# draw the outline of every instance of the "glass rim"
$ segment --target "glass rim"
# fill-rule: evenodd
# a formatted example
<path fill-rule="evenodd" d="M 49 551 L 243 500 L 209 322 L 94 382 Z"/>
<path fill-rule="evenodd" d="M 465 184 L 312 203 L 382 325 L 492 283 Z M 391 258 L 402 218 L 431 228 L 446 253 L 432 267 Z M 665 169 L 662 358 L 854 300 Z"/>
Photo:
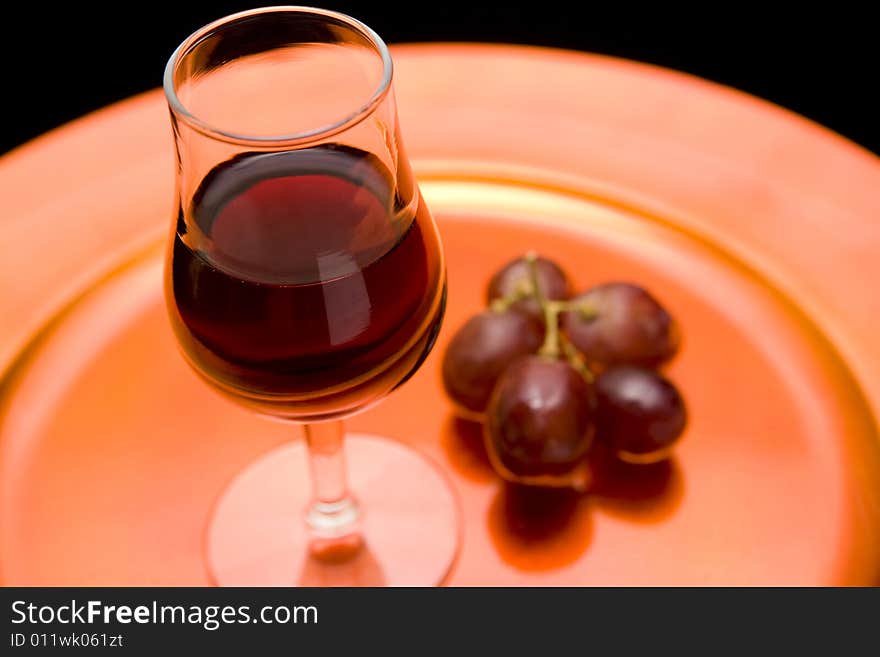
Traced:
<path fill-rule="evenodd" d="M 393 73 L 393 64 L 387 45 L 374 30 L 362 22 L 344 13 L 314 7 L 289 5 L 291 6 L 273 6 L 251 9 L 231 14 L 211 22 L 196 30 L 181 42 L 171 55 L 165 67 L 163 78 L 163 89 L 171 111 L 190 127 L 207 136 L 233 144 L 259 147 L 286 146 L 313 141 L 337 134 L 352 127 L 367 117 L 384 98 L 390 89 Z M 179 65 L 188 54 L 204 39 L 227 25 L 245 18 L 275 13 L 296 13 L 335 19 L 361 35 L 375 48 L 382 61 L 382 76 L 377 87 L 368 100 L 351 113 L 332 123 L 299 132 L 282 135 L 257 136 L 235 133 L 210 124 L 189 111 L 178 96 L 174 79 Z"/>

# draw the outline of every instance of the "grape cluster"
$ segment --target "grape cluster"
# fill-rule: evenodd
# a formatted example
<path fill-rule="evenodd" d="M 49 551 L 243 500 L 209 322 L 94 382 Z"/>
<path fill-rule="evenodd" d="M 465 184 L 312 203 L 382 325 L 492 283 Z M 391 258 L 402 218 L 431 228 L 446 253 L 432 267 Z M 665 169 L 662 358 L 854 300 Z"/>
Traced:
<path fill-rule="evenodd" d="M 618 458 L 629 463 L 653 463 L 667 458 L 688 421 L 685 404 L 677 388 L 656 369 L 675 356 L 680 344 L 679 325 L 647 290 L 627 282 L 604 283 L 572 297 L 569 277 L 555 262 L 531 253 L 509 262 L 491 278 L 487 291 L 487 309 L 469 319 L 452 338 L 444 355 L 442 374 L 444 386 L 460 415 L 483 423 L 486 448 L 494 469 L 505 479 L 527 485 L 585 487 L 588 477 L 586 457 L 594 443 L 602 443 Z"/>

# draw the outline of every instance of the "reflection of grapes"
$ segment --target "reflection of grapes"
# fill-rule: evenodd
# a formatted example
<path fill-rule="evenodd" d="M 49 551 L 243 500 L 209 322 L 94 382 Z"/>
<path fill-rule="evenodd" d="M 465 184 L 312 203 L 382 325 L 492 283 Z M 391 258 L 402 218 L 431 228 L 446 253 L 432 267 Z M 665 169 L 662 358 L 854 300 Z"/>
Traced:
<path fill-rule="evenodd" d="M 680 436 L 686 424 L 687 416 L 684 401 L 674 385 L 658 373 L 652 370 L 629 366 L 616 366 L 605 371 L 595 380 L 598 399 L 598 439 L 607 444 L 623 460 L 635 463 L 655 462 L 668 456 L 668 449 Z"/>
<path fill-rule="evenodd" d="M 496 300 L 509 299 L 513 300 L 513 307 L 524 311 L 538 319 L 543 320 L 543 312 L 538 301 L 535 297 L 530 265 L 527 259 L 521 257 L 510 262 L 495 274 L 490 281 L 487 291 L 487 299 L 489 303 Z M 562 300 L 568 297 L 570 288 L 568 278 L 562 269 L 554 262 L 542 257 L 536 257 L 534 264 L 539 287 L 545 298 L 549 300 Z"/>
<path fill-rule="evenodd" d="M 679 347 L 679 332 L 676 323 L 666 310 L 643 288 L 627 283 L 607 283 L 593 288 L 570 301 L 576 307 L 563 315 L 562 326 L 571 343 L 580 350 L 589 363 L 605 366 L 627 364 L 647 366 L 657 366 L 672 357 Z"/>
<path fill-rule="evenodd" d="M 485 311 L 469 319 L 453 337 L 445 353 L 442 368 L 443 382 L 448 395 L 462 408 L 473 413 L 484 412 L 497 379 L 511 361 L 520 356 L 535 352 L 542 343 L 544 331 L 543 323 L 521 312 L 510 310 L 502 312 Z"/>
<path fill-rule="evenodd" d="M 502 475 L 511 480 L 533 477 L 563 477 L 573 471 L 586 454 L 594 434 L 595 397 L 592 390 L 580 373 L 566 362 L 538 356 L 526 356 L 516 361 L 506 369 L 496 385 L 488 408 L 486 429 L 487 445 L 493 463 Z"/>

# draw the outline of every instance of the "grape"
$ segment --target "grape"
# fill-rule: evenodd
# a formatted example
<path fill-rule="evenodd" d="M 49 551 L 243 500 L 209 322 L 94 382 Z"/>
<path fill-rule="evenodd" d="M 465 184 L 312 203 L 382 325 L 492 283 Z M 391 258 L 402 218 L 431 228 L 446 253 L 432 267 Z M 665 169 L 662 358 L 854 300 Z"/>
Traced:
<path fill-rule="evenodd" d="M 496 312 L 487 310 L 469 319 L 452 338 L 445 352 L 442 367 L 442 376 L 445 389 L 450 398 L 463 410 L 462 415 L 472 415 L 481 413 L 485 410 L 497 379 L 508 365 L 519 356 L 535 352 L 542 344 L 544 333 L 544 325 L 528 315 L 515 310 Z"/>
<path fill-rule="evenodd" d="M 677 351 L 681 336 L 676 322 L 657 300 L 641 287 L 628 283 L 616 282 L 598 286 L 571 300 L 572 304 L 583 304 L 588 315 L 576 309 L 562 314 L 562 327 L 572 344 L 583 353 L 588 362 L 602 366 L 618 364 L 628 364 L 655 367 L 670 359 Z"/>
<path fill-rule="evenodd" d="M 580 373 L 566 362 L 533 355 L 520 358 L 506 369 L 498 381 L 489 404 L 485 429 L 487 448 L 493 465 L 503 478 L 524 483 L 545 483 L 549 485 L 567 485 L 566 477 L 576 471 L 586 454 L 595 432 L 595 398 L 592 390 Z"/>
<path fill-rule="evenodd" d="M 620 459 L 633 463 L 651 463 L 667 458 L 670 446 L 681 436 L 687 422 L 686 406 L 676 387 L 655 370 L 630 366 L 616 366 L 606 370 L 598 376 L 595 383 L 598 400 L 597 439 L 608 445 Z"/>
<path fill-rule="evenodd" d="M 495 299 L 507 298 L 520 293 L 532 294 L 533 290 L 530 265 L 525 258 L 518 258 L 508 263 L 491 278 L 487 290 L 487 300 L 490 304 Z M 566 274 L 555 262 L 539 256 L 535 261 L 538 284 L 546 299 L 551 300 L 563 300 L 569 296 L 570 286 Z M 543 320 L 543 311 L 534 296 L 516 301 L 512 306 L 537 318 Z"/>

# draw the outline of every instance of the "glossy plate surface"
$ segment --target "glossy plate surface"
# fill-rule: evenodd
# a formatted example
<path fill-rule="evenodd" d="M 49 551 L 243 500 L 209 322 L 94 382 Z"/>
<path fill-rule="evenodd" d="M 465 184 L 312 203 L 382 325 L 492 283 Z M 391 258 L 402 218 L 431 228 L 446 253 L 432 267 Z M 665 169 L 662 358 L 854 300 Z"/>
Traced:
<path fill-rule="evenodd" d="M 412 46 L 395 49 L 396 81 L 404 137 L 444 239 L 449 269 L 449 312 L 438 346 L 415 378 L 377 408 L 351 421 L 351 429 L 397 437 L 432 457 L 452 479 L 464 505 L 463 545 L 450 584 L 873 584 L 880 570 L 880 449 L 875 418 L 880 407 L 880 343 L 872 332 L 880 301 L 868 288 L 880 277 L 879 162 L 855 146 L 775 107 L 692 78 L 615 60 L 547 50 L 475 46 Z M 161 261 L 173 191 L 171 143 L 162 96 L 155 92 L 119 104 L 48 135 L 0 160 L 4 211 L 0 241 L 0 365 L 9 367 L 0 390 L 0 574 L 3 584 L 207 584 L 204 535 L 208 514 L 225 484 L 248 463 L 291 437 L 291 428 L 252 416 L 214 395 L 186 368 L 170 336 L 161 296 Z M 488 466 L 475 428 L 454 419 L 439 385 L 441 351 L 455 329 L 481 307 L 484 282 L 500 264 L 531 247 L 552 255 L 569 270 L 579 288 L 610 279 L 630 279 L 648 285 L 683 323 L 685 346 L 668 371 L 687 397 L 692 420 L 676 457 L 668 466 L 604 473 L 588 496 L 529 494 L 501 485 Z"/>

